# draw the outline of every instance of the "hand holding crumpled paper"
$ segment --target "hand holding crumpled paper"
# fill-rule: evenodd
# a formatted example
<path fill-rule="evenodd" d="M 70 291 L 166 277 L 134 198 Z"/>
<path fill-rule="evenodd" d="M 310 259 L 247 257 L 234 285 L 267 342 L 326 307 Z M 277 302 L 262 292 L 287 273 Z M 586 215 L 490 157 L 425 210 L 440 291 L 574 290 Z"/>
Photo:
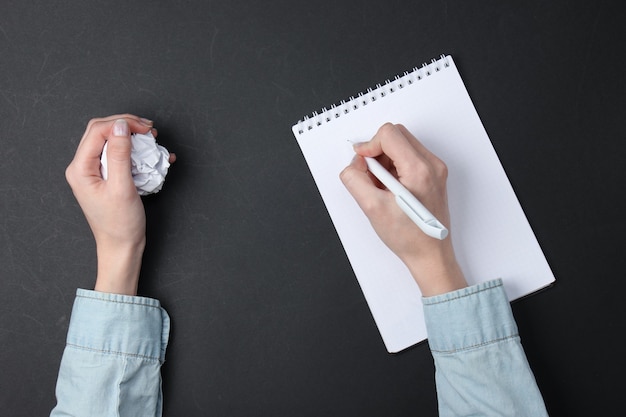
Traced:
<path fill-rule="evenodd" d="M 138 192 L 141 196 L 159 192 L 164 182 L 170 165 L 169 160 L 170 155 L 166 148 L 157 144 L 155 139 L 152 134 L 149 132 L 145 134 L 131 134 L 131 141 L 132 145 L 131 152 L 131 169 L 133 180 Z M 101 172 L 103 179 L 107 180 L 107 143 L 105 143 L 101 158 Z"/>

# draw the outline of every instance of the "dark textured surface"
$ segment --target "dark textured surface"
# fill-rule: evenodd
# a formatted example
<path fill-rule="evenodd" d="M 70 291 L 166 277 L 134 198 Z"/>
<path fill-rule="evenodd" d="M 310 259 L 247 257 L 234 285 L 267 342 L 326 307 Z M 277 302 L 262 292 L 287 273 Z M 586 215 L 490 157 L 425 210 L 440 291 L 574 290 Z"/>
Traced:
<path fill-rule="evenodd" d="M 436 416 L 432 360 L 424 343 L 395 356 L 387 354 L 290 128 L 298 119 L 446 52 L 452 55 L 558 281 L 554 287 L 513 304 L 522 340 L 552 416 L 614 415 L 621 406 L 624 357 L 619 335 L 624 331 L 624 203 L 620 196 L 624 188 L 626 94 L 622 5 L 617 1 L 439 1 L 334 2 L 326 1 L 14 1 L 0 3 L 0 415 L 13 416 L 46 415 L 54 404 L 54 387 L 75 289 L 94 285 L 95 261 L 93 237 L 62 175 L 90 118 L 124 111 L 155 119 L 161 143 L 179 155 L 161 194 L 144 199 L 150 230 L 139 292 L 162 300 L 174 323 L 164 372 L 165 416 Z"/>

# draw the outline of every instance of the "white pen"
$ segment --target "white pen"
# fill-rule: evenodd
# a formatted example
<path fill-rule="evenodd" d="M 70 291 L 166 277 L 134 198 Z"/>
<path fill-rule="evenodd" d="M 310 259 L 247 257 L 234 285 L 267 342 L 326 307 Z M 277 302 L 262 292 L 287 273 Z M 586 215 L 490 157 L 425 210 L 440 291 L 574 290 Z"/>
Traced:
<path fill-rule="evenodd" d="M 442 240 L 446 238 L 448 234 L 447 228 L 440 222 L 435 217 L 424 205 L 374 158 L 368 157 L 364 157 L 370 172 L 391 192 L 395 195 L 396 201 L 399 206 L 422 231 L 429 236 Z"/>

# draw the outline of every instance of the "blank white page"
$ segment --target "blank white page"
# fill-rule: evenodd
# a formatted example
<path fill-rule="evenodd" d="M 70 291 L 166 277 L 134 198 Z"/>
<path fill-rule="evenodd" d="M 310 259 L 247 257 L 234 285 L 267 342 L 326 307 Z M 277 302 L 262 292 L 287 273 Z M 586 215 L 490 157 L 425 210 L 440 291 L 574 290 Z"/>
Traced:
<path fill-rule="evenodd" d="M 292 129 L 329 213 L 388 351 L 398 352 L 427 338 L 419 289 L 405 266 L 380 240 L 357 204 L 340 181 L 339 174 L 350 162 L 354 154 L 349 140 L 357 142 L 371 139 L 384 122 L 402 123 L 429 149 L 447 164 L 449 170 L 448 189 L 453 244 L 460 264 L 470 285 L 501 277 L 510 300 L 516 299 L 551 284 L 555 279 L 516 197 L 451 57 L 442 54 L 441 58 L 367 91 L 340 104 L 313 114 L 294 125 Z"/>

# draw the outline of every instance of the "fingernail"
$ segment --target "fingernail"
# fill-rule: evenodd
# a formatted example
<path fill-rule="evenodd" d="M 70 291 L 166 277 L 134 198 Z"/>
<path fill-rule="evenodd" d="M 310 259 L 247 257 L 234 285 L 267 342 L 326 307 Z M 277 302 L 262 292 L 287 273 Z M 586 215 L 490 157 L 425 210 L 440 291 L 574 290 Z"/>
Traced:
<path fill-rule="evenodd" d="M 141 123 L 147 126 L 153 126 L 153 121 L 145 118 L 140 118 Z"/>
<path fill-rule="evenodd" d="M 113 126 L 112 132 L 114 136 L 127 136 L 130 134 L 129 129 L 128 123 L 123 119 L 120 119 L 116 120 Z"/>

